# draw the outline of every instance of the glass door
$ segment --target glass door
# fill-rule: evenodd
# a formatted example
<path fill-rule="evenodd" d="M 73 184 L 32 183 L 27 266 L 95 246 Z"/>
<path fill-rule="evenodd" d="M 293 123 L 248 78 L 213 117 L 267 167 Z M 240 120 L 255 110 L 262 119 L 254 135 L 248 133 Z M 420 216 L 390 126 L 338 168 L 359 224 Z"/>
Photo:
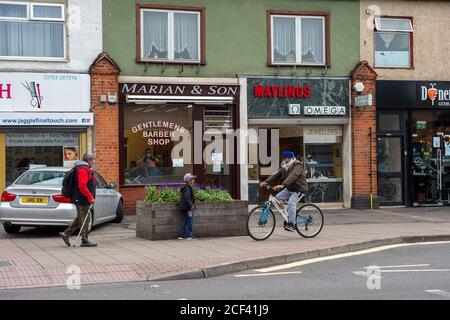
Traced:
<path fill-rule="evenodd" d="M 450 199 L 450 181 L 449 177 L 450 169 L 450 127 L 446 126 L 446 116 L 444 111 L 430 111 L 428 112 L 413 112 L 412 117 L 412 194 L 414 205 L 441 205 L 448 204 Z"/>
<path fill-rule="evenodd" d="M 226 131 L 234 129 L 232 106 L 228 105 L 206 106 L 194 105 L 194 120 L 202 122 L 202 136 L 203 140 L 202 145 L 202 151 L 203 157 L 201 165 L 198 163 L 194 164 L 194 173 L 197 177 L 197 183 L 206 187 L 218 188 L 226 190 L 235 198 L 239 196 L 237 193 L 237 185 L 238 181 L 236 171 L 236 166 L 237 148 L 235 140 L 227 140 Z"/>
<path fill-rule="evenodd" d="M 403 180 L 403 172 L 402 167 L 404 150 L 403 145 L 403 137 L 394 137 L 385 136 L 381 137 L 378 137 L 377 145 L 378 181 L 378 195 L 380 204 L 385 205 L 400 205 L 404 203 Z"/>

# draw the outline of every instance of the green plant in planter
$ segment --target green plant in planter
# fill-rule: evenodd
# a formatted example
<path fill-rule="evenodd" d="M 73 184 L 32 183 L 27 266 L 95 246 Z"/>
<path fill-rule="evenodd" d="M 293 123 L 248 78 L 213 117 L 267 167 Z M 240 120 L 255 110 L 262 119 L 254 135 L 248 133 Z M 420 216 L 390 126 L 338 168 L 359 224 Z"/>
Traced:
<path fill-rule="evenodd" d="M 195 196 L 198 201 L 203 202 L 214 202 L 231 201 L 233 200 L 230 194 L 225 190 L 206 188 L 205 190 L 201 189 L 194 191 Z"/>
<path fill-rule="evenodd" d="M 165 188 L 165 189 L 160 190 L 160 196 L 164 204 L 165 203 L 175 203 L 180 202 L 180 192 L 169 188 Z"/>
<path fill-rule="evenodd" d="M 145 202 L 150 203 L 176 203 L 180 202 L 181 195 L 179 190 L 174 189 L 166 187 L 159 189 L 155 186 L 148 186 L 145 188 L 146 194 Z M 195 189 L 194 194 L 197 201 L 202 202 L 214 202 L 233 201 L 231 196 L 226 190 L 216 189 L 212 189 L 207 187 L 206 189 Z"/>
<path fill-rule="evenodd" d="M 163 202 L 158 191 L 156 186 L 147 186 L 145 187 L 146 197 L 144 201 L 150 203 L 161 203 Z"/>

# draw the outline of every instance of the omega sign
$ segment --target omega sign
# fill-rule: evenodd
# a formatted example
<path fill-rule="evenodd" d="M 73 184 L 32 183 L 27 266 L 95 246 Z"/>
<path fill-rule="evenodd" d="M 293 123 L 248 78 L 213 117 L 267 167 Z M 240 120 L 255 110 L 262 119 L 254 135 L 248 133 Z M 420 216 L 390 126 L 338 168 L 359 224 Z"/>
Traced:
<path fill-rule="evenodd" d="M 306 116 L 345 116 L 346 114 L 346 108 L 343 106 L 305 106 L 304 109 L 304 113 L 302 113 Z"/>

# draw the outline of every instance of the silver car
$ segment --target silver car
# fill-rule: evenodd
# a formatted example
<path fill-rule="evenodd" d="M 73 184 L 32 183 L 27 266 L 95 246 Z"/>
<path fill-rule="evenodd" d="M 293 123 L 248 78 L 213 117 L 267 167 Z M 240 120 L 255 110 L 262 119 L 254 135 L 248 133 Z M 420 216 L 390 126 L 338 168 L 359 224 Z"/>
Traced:
<path fill-rule="evenodd" d="M 42 168 L 31 169 L 22 174 L 13 184 L 6 188 L 1 196 L 0 211 L 0 221 L 7 233 L 18 233 L 22 226 L 66 226 L 70 225 L 77 215 L 75 205 L 71 203 L 69 198 L 66 198 L 61 195 L 63 175 L 70 169 L 61 167 L 46 167 Z M 105 180 L 101 175 L 94 171 L 96 183 L 96 199 L 89 229 L 96 225 L 110 221 L 120 223 L 123 218 L 123 198 L 121 194 L 115 190 L 118 186 L 114 183 L 107 184 Z"/>

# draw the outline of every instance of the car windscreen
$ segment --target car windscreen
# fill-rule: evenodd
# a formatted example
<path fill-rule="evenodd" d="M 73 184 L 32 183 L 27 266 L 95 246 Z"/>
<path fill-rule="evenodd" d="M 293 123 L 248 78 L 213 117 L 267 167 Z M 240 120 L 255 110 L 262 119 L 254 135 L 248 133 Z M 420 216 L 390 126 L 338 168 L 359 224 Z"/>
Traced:
<path fill-rule="evenodd" d="M 15 185 L 47 185 L 62 186 L 62 182 L 64 177 L 65 172 L 61 171 L 30 171 L 25 173 L 16 180 Z"/>

